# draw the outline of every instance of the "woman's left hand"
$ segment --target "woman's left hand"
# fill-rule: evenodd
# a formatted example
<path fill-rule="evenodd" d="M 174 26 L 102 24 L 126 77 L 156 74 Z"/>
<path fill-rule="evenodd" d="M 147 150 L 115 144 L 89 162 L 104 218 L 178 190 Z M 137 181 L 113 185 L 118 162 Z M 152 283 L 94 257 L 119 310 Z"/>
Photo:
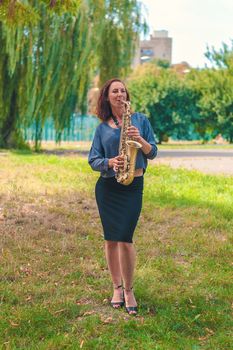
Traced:
<path fill-rule="evenodd" d="M 140 134 L 139 130 L 135 126 L 131 126 L 127 128 L 127 132 L 128 136 L 132 138 L 134 140 L 140 142 L 141 137 Z"/>

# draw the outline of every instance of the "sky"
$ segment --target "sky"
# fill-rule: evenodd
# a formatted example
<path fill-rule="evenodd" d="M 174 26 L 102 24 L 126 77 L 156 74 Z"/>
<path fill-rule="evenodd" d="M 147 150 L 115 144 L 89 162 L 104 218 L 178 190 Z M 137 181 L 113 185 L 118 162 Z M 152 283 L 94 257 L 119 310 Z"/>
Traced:
<path fill-rule="evenodd" d="M 222 41 L 230 46 L 233 39 L 233 0 L 142 0 L 141 2 L 146 6 L 147 10 L 146 15 L 147 21 L 150 27 L 150 34 L 155 30 L 168 30 L 168 36 L 173 38 L 172 53 L 172 63 L 178 63 L 184 61 L 188 62 L 193 67 L 204 67 L 208 62 L 204 55 L 207 50 L 207 45 L 210 47 L 214 46 L 218 51 L 222 46 Z"/>

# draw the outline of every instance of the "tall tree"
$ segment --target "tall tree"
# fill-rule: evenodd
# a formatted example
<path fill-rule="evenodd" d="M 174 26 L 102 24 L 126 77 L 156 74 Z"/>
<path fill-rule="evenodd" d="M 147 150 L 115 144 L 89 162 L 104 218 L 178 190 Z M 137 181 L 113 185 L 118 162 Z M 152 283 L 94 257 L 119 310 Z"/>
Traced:
<path fill-rule="evenodd" d="M 198 104 L 201 110 L 200 117 L 202 120 L 201 127 L 207 128 L 215 137 L 217 133 L 221 133 L 229 142 L 233 143 L 233 40 L 230 48 L 224 43 L 221 50 L 217 51 L 213 48 L 208 50 L 206 55 L 214 67 L 210 68 L 206 68 L 201 71 L 195 71 L 190 78 L 193 87 L 199 95 L 199 100 Z"/>
<path fill-rule="evenodd" d="M 175 136 L 179 138 L 190 139 L 190 126 L 194 121 L 197 118 L 198 112 L 196 105 L 196 96 L 183 77 L 179 75 L 171 69 L 156 66 L 155 63 L 147 63 L 135 70 L 133 74 L 129 78 L 128 83 L 135 109 L 142 111 L 149 117 L 159 143 L 167 140 L 169 136 Z"/>
<path fill-rule="evenodd" d="M 0 21 L 7 23 L 11 25 L 34 24 L 40 19 L 40 15 L 37 10 L 37 7 L 33 1 L 27 0 L 0 0 Z M 81 0 L 38 0 L 37 4 L 41 4 L 45 5 L 47 11 L 56 12 L 54 13 L 62 14 L 66 11 L 75 15 L 80 5 Z"/>
<path fill-rule="evenodd" d="M 36 148 L 39 144 L 41 127 L 47 117 L 53 116 L 58 131 L 68 123 L 70 116 L 76 106 L 80 109 L 84 110 L 84 97 L 87 91 L 91 70 L 85 63 L 90 56 L 91 48 L 91 40 L 88 40 L 90 34 L 85 10 L 81 5 L 76 18 L 67 13 L 61 16 L 47 14 L 45 6 L 34 0 L 34 4 L 40 11 L 40 19 L 37 25 L 33 26 L 12 28 L 2 24 L 0 34 L 2 43 L 1 48 L 1 57 L 5 59 L 1 71 L 1 81 L 2 99 L 0 103 L 1 109 L 0 145 L 5 146 L 14 144 L 18 137 L 20 126 L 26 126 L 35 121 L 36 125 Z"/>
<path fill-rule="evenodd" d="M 130 64 L 135 40 L 143 25 L 140 15 L 140 4 L 134 0 L 116 0 L 108 1 L 98 0 L 78 1 L 79 6 L 75 7 L 76 13 L 62 12 L 62 6 L 71 6 L 74 1 L 70 0 L 53 2 L 53 6 L 59 5 L 56 11 L 48 11 L 48 6 L 51 2 L 40 0 L 26 1 L 21 0 L 20 3 L 36 11 L 36 24 L 29 22 L 19 22 L 23 18 L 18 14 L 17 26 L 10 26 L 7 20 L 0 24 L 0 124 L 0 146 L 4 147 L 16 144 L 19 139 L 19 127 L 26 126 L 34 121 L 36 125 L 36 146 L 39 147 L 41 129 L 46 118 L 52 116 L 59 136 L 62 129 L 69 124 L 70 116 L 75 109 L 85 112 L 86 105 L 86 96 L 93 70 L 98 70 L 104 79 L 113 75 L 122 75 Z M 116 52 L 108 56 L 107 52 Z M 115 67 L 115 61 L 119 62 Z"/>
<path fill-rule="evenodd" d="M 100 87 L 108 79 L 119 76 L 124 77 L 128 75 L 133 57 L 136 43 L 137 43 L 138 33 L 141 31 L 147 32 L 147 26 L 142 17 L 142 5 L 136 0 L 128 0 L 124 1 L 120 0 L 114 0 L 110 1 L 105 1 L 105 7 L 102 15 L 104 19 L 102 29 L 101 39 L 97 48 L 98 52 L 98 66 L 100 70 L 100 77 L 99 81 Z"/>

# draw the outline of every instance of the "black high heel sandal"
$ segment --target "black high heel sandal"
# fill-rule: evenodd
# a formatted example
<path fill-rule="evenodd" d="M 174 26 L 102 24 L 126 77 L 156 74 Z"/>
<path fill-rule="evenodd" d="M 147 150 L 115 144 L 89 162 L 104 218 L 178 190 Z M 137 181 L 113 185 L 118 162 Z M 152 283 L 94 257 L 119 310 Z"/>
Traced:
<path fill-rule="evenodd" d="M 123 300 L 118 302 L 112 302 L 111 300 L 111 305 L 114 309 L 118 309 L 123 306 L 124 306 L 125 302 L 124 297 L 124 290 L 122 296 Z M 113 288 L 116 289 L 123 288 L 123 286 L 121 285 L 118 286 Z"/>
<path fill-rule="evenodd" d="M 131 315 L 136 316 L 138 311 L 138 307 L 136 306 L 126 306 L 125 304 L 125 308 L 128 314 Z M 125 289 L 124 287 L 124 290 L 129 292 L 130 291 L 134 288 L 132 287 L 129 289 Z"/>

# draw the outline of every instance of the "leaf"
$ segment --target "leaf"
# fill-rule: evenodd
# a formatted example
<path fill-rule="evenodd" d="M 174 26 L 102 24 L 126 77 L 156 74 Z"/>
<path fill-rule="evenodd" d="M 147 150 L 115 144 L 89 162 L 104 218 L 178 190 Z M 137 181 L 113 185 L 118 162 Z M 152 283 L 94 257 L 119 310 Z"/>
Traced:
<path fill-rule="evenodd" d="M 59 310 L 58 310 L 54 312 L 54 314 L 58 314 L 61 313 L 67 309 L 64 308 Z"/>
<path fill-rule="evenodd" d="M 109 324 L 113 322 L 113 318 L 111 317 L 106 318 L 108 319 L 103 320 L 104 325 L 105 324 Z"/>
<path fill-rule="evenodd" d="M 32 300 L 32 296 L 30 294 L 26 299 L 26 301 L 31 301 Z"/>
<path fill-rule="evenodd" d="M 202 314 L 197 314 L 192 321 L 193 322 L 197 320 L 201 315 Z"/>
<path fill-rule="evenodd" d="M 83 314 L 83 316 L 88 316 L 96 313 L 93 309 L 92 311 L 88 311 Z"/>

